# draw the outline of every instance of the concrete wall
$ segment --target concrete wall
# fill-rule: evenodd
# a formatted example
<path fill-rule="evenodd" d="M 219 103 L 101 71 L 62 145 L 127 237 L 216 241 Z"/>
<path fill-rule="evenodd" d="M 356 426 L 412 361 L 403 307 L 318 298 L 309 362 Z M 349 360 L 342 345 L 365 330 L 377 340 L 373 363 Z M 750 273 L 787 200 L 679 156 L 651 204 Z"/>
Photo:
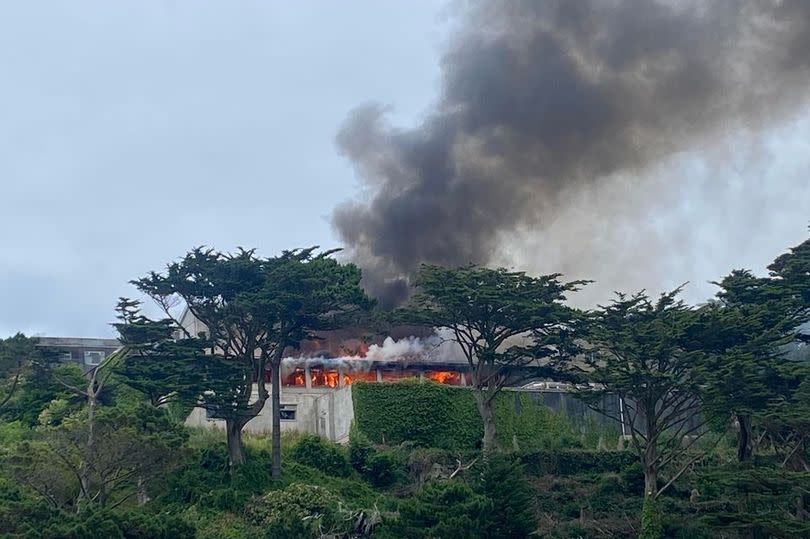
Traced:
<path fill-rule="evenodd" d="M 349 428 L 354 417 L 351 393 L 351 386 L 337 388 L 314 388 L 282 387 L 280 398 L 282 409 L 295 409 L 295 420 L 281 420 L 281 432 L 293 431 L 316 434 L 340 443 L 348 441 Z M 257 434 L 270 434 L 272 430 L 271 399 L 268 398 L 260 414 L 247 423 L 243 431 Z M 194 408 L 184 423 L 188 426 L 225 429 L 225 420 L 208 418 L 204 408 Z M 258 396 L 254 394 L 254 399 Z"/>
<path fill-rule="evenodd" d="M 281 400 L 282 409 L 295 407 L 295 420 L 281 420 L 281 432 L 293 431 L 316 434 L 333 441 L 344 443 L 348 441 L 349 429 L 354 418 L 351 385 L 334 388 L 315 387 L 281 386 Z M 506 391 L 527 394 L 531 402 L 547 406 L 554 412 L 565 416 L 574 427 L 582 432 L 595 428 L 600 429 L 611 429 L 621 434 L 621 424 L 589 408 L 572 394 L 563 391 L 514 389 L 510 389 Z M 272 429 L 271 401 L 269 397 L 263 410 L 245 426 L 244 431 L 256 434 L 270 434 Z M 219 419 L 207 418 L 205 409 L 195 407 L 184 423 L 189 426 L 215 428 L 224 428 L 225 422 Z M 618 398 L 609 396 L 604 398 L 603 405 L 617 417 L 621 415 Z M 516 407 L 520 407 L 520 400 L 515 399 Z"/>

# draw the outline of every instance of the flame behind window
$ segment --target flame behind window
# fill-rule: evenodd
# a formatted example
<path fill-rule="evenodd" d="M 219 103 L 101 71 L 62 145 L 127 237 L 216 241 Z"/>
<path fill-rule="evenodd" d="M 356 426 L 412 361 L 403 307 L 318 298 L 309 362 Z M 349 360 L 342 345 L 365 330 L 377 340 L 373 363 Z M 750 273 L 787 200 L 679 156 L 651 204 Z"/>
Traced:
<path fill-rule="evenodd" d="M 435 370 L 425 372 L 425 377 L 441 384 L 450 385 L 461 385 L 461 376 L 459 372 L 453 371 L 440 371 Z"/>
<path fill-rule="evenodd" d="M 311 383 L 312 387 L 322 387 L 326 386 L 331 387 L 337 387 L 338 383 L 338 370 L 331 370 L 319 367 L 311 367 L 310 369 Z"/>
<path fill-rule="evenodd" d="M 282 378 L 284 386 L 297 386 L 301 387 L 305 386 L 305 372 L 304 368 L 298 367 L 293 370 L 293 371 Z"/>

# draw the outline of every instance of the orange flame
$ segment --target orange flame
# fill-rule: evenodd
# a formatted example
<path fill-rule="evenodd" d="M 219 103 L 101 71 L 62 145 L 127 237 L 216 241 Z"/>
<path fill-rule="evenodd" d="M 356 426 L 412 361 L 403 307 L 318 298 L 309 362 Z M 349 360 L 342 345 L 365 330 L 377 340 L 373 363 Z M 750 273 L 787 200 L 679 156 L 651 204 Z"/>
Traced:
<path fill-rule="evenodd" d="M 305 372 L 303 368 L 296 368 L 291 374 L 287 376 L 284 382 L 284 385 L 291 386 L 305 386 Z"/>
<path fill-rule="evenodd" d="M 337 387 L 338 383 L 338 374 L 337 370 L 326 370 L 322 368 L 310 368 L 311 380 L 311 385 L 314 387 L 324 386 L 333 387 Z"/>
<path fill-rule="evenodd" d="M 429 371 L 425 373 L 426 377 L 441 384 L 452 385 L 460 385 L 461 381 L 461 377 L 460 373 L 453 371 Z"/>
<path fill-rule="evenodd" d="M 361 372 L 344 373 L 343 380 L 344 385 L 348 386 L 354 381 L 376 381 L 376 372 L 372 370 L 370 371 Z"/>

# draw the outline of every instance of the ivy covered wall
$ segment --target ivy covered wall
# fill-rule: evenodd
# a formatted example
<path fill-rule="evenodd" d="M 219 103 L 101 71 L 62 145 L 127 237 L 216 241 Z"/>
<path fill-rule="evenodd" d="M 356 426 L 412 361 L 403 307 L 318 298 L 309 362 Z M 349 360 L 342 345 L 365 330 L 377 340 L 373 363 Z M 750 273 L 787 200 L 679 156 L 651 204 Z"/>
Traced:
<path fill-rule="evenodd" d="M 429 381 L 405 380 L 395 382 L 377 383 L 355 382 L 352 387 L 355 421 L 358 429 L 374 442 L 394 445 L 404 442 L 411 442 L 421 446 L 451 449 L 475 449 L 483 434 L 483 427 L 470 389 L 443 385 Z M 573 443 L 577 437 L 564 417 L 554 414 L 546 407 L 535 403 L 525 392 L 502 390 L 496 401 L 496 426 L 498 442 L 505 447 L 513 447 L 515 443 L 522 449 L 552 448 Z"/>

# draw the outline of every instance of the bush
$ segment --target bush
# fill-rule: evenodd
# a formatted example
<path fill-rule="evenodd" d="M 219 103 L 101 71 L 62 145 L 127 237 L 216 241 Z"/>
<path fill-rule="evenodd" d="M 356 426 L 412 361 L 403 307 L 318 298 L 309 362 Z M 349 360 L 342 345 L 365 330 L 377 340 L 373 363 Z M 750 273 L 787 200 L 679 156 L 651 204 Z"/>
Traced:
<path fill-rule="evenodd" d="M 443 482 L 430 482 L 423 486 L 414 496 L 403 501 L 400 506 L 400 519 L 394 523 L 384 524 L 379 532 L 380 536 L 405 539 L 464 539 L 482 537 L 482 516 L 491 511 L 491 504 L 487 498 L 474 492 L 469 486 L 462 482 L 456 480 Z"/>
<path fill-rule="evenodd" d="M 385 488 L 395 483 L 400 476 L 400 464 L 391 454 L 380 452 L 371 455 L 367 460 L 363 475 L 373 485 L 378 488 Z"/>
<path fill-rule="evenodd" d="M 316 435 L 306 435 L 301 438 L 293 448 L 290 455 L 293 460 L 317 469 L 328 475 L 332 475 L 340 477 L 344 477 L 349 474 L 350 470 L 344 449 L 340 446 L 336 444 L 325 440 Z"/>
<path fill-rule="evenodd" d="M 265 539 L 310 539 L 317 536 L 304 520 L 293 515 L 285 515 L 265 528 Z"/>
<path fill-rule="evenodd" d="M 194 505 L 190 510 L 185 512 L 187 520 L 196 523 L 198 530 L 197 535 L 197 539 L 250 539 L 261 536 L 261 530 L 258 528 L 251 527 L 241 519 L 231 513 L 216 513 L 212 516 L 207 518 L 198 514 L 194 510 Z"/>
<path fill-rule="evenodd" d="M 151 513 L 139 510 L 125 511 L 112 511 L 101 509 L 93 509 L 77 514 L 52 510 L 49 516 L 40 515 L 40 519 L 18 524 L 12 535 L 37 539 L 153 539 L 193 539 L 195 535 L 195 528 L 177 516 L 164 513 Z"/>
<path fill-rule="evenodd" d="M 322 527 L 335 533 L 347 532 L 351 526 L 351 520 L 343 519 L 340 511 L 341 499 L 323 487 L 295 483 L 281 490 L 272 491 L 259 498 L 255 498 L 248 503 L 245 513 L 248 520 L 254 525 L 271 530 L 279 537 L 289 537 L 281 532 L 291 533 L 290 537 L 299 537 L 303 530 L 308 530 L 310 536 Z"/>
<path fill-rule="evenodd" d="M 356 424 L 352 423 L 349 433 L 349 441 L 348 448 L 349 460 L 353 468 L 359 472 L 364 472 L 368 460 L 371 455 L 376 453 L 375 449 L 368 438 L 357 428 Z"/>
<path fill-rule="evenodd" d="M 160 500 L 164 502 L 186 504 L 196 504 L 221 510 L 240 511 L 247 499 L 281 485 L 271 477 L 271 455 L 264 451 L 253 451 L 245 447 L 246 462 L 231 474 L 227 449 L 223 440 L 214 445 L 196 450 L 194 456 L 185 463 L 177 472 L 169 478 L 167 491 Z"/>
<path fill-rule="evenodd" d="M 523 468 L 519 461 L 509 457 L 500 455 L 493 455 L 487 459 L 476 490 L 490 501 L 490 511 L 482 517 L 482 529 L 484 536 L 492 538 L 507 537 L 517 539 L 527 537 L 536 527 L 532 506 L 533 494 L 530 486 L 524 477 Z"/>
<path fill-rule="evenodd" d="M 379 450 L 374 447 L 367 438 L 352 425 L 349 437 L 349 459 L 352 467 L 374 486 L 378 488 L 388 487 L 395 483 L 403 477 L 404 464 L 405 456 Z"/>
<path fill-rule="evenodd" d="M 526 471 L 530 475 L 564 475 L 562 476 L 590 473 L 620 472 L 629 466 L 637 463 L 637 457 L 630 452 L 618 451 L 614 452 L 606 451 L 572 450 L 542 451 L 537 451 L 525 454 L 521 458 Z"/>

